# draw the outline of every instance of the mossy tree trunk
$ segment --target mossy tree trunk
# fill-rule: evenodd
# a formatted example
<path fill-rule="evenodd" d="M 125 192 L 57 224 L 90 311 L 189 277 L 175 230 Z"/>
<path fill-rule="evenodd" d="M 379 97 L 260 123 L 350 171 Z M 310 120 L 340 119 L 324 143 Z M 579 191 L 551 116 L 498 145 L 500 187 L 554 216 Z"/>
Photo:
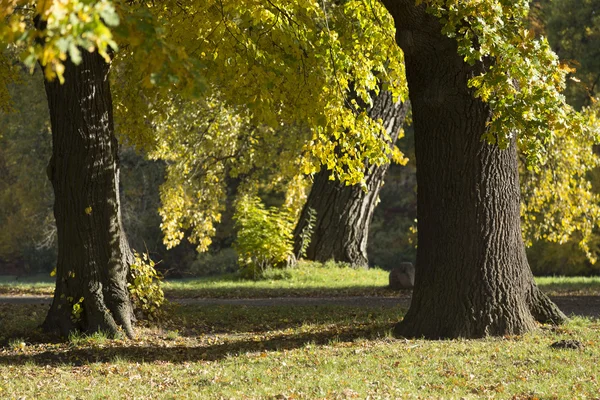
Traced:
<path fill-rule="evenodd" d="M 566 318 L 558 309 L 536 286 L 526 258 L 520 223 L 520 190 L 515 140 L 505 151 L 481 140 L 490 114 L 488 105 L 475 98 L 467 85 L 468 79 L 481 71 L 482 65 L 468 66 L 457 53 L 457 43 L 441 33 L 441 27 L 436 18 L 426 13 L 424 6 L 415 6 L 414 0 L 383 0 L 394 18 L 397 30 L 396 39 L 404 51 L 415 132 L 418 194 L 418 241 L 416 279 L 411 306 L 403 321 L 396 326 L 396 335 L 432 338 L 481 337 L 489 335 L 521 334 L 534 328 L 536 321 L 559 323 Z"/>
<path fill-rule="evenodd" d="M 56 286 L 53 302 L 43 325 L 44 330 L 57 332 L 65 336 L 74 331 L 90 333 L 102 331 L 114 337 L 121 329 L 129 336 L 133 336 L 132 321 L 134 317 L 127 287 L 127 274 L 133 257 L 122 228 L 119 188 L 118 144 L 114 134 L 112 101 L 108 77 L 110 66 L 100 55 L 82 50 L 82 62 L 77 66 L 68 60 L 65 62 L 64 85 L 56 79 L 45 83 L 51 119 L 52 137 L 52 155 L 47 171 L 54 190 L 55 198 L 54 212 L 58 233 L 58 252 Z"/>
<path fill-rule="evenodd" d="M 347 263 L 360 267 L 368 268 L 367 244 L 369 228 L 389 164 L 378 165 L 367 165 L 365 170 L 366 192 L 358 185 L 349 186 L 336 180 L 330 180 L 330 171 L 323 169 L 315 175 L 313 184 L 294 233 L 295 242 L 294 251 L 298 256 L 306 238 L 302 235 L 308 222 L 311 208 L 316 215 L 316 219 L 304 259 L 323 262 L 330 260 Z M 394 102 L 390 92 L 381 90 L 379 95 L 374 96 L 373 106 L 367 111 L 373 120 L 382 119 L 385 127 L 391 138 L 390 146 L 395 144 L 409 107 L 407 102 Z"/>

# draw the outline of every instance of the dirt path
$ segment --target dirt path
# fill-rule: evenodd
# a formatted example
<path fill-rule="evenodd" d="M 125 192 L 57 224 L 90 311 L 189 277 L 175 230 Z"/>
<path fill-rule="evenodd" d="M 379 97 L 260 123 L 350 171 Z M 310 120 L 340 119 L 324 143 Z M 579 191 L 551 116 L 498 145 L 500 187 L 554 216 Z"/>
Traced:
<path fill-rule="evenodd" d="M 225 305 L 258 306 L 266 307 L 273 306 L 313 306 L 330 305 L 360 307 L 397 307 L 407 309 L 410 304 L 410 297 L 391 298 L 385 297 L 288 297 L 286 298 L 230 299 L 198 298 L 170 299 L 174 302 L 186 305 Z M 558 305 L 560 309 L 568 315 L 576 315 L 596 318 L 600 318 L 600 296 L 555 296 L 550 298 Z M 52 298 L 43 296 L 0 296 L 0 303 L 19 304 L 50 304 Z"/>

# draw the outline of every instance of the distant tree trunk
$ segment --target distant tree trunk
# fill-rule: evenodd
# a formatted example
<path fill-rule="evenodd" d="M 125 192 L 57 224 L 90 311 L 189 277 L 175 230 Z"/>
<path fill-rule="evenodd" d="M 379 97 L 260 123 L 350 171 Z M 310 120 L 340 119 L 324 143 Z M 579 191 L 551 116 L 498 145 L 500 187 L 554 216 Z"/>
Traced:
<path fill-rule="evenodd" d="M 348 186 L 336 180 L 330 180 L 330 171 L 323 169 L 315 175 L 312 187 L 295 230 L 295 254 L 299 255 L 304 239 L 302 233 L 305 229 L 311 208 L 316 214 L 316 220 L 305 257 L 306 259 L 323 262 L 331 259 L 361 267 L 368 268 L 367 245 L 369 227 L 378 198 L 389 164 L 379 165 L 367 165 L 365 173 L 365 179 L 368 191 L 366 192 L 358 185 Z M 408 103 L 394 102 L 390 92 L 382 90 L 378 96 L 374 96 L 374 104 L 367 112 L 375 120 L 381 118 L 391 138 L 391 146 L 395 143 L 409 107 Z"/>
<path fill-rule="evenodd" d="M 225 179 L 226 185 L 226 193 L 225 208 L 221 215 L 221 220 L 216 226 L 214 235 L 211 246 L 211 250 L 219 252 L 224 249 L 231 248 L 234 241 L 234 222 L 233 217 L 235 209 L 234 204 L 240 185 L 244 179 L 238 176 L 234 177 L 230 176 L 229 171 L 227 171 Z"/>
<path fill-rule="evenodd" d="M 53 150 L 47 172 L 54 189 L 55 199 L 54 212 L 58 233 L 58 252 L 56 288 L 52 305 L 42 327 L 49 331 L 56 331 L 64 335 L 77 330 L 89 333 L 102 331 L 112 335 L 117 334 L 120 326 L 129 337 L 133 335 L 132 324 L 133 316 L 132 307 L 126 284 L 132 254 L 122 228 L 119 189 L 118 145 L 114 134 L 112 101 L 108 76 L 110 67 L 100 55 L 82 50 L 82 63 L 76 66 L 69 60 L 65 61 L 64 84 L 60 84 L 57 79 L 45 82 L 47 96 L 51 119 Z"/>
<path fill-rule="evenodd" d="M 400 336 L 435 338 L 472 338 L 494 335 L 521 334 L 532 329 L 536 321 L 559 323 L 566 317 L 536 286 L 526 258 L 520 224 L 520 191 L 515 139 L 506 151 L 481 140 L 490 114 L 489 106 L 476 98 L 467 86 L 468 79 L 481 71 L 482 65 L 468 66 L 457 53 L 457 43 L 444 35 L 436 18 L 426 13 L 424 6 L 415 6 L 414 0 L 383 0 L 394 18 L 397 29 L 396 38 L 404 52 L 415 131 L 418 195 L 418 242 L 415 286 L 410 309 L 402 322 L 397 325 L 395 332 Z"/>

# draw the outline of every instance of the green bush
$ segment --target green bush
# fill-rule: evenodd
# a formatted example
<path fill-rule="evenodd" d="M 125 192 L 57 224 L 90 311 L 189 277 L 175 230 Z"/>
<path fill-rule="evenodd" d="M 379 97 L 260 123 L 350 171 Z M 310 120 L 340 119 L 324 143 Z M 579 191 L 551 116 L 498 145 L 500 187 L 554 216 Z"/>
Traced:
<path fill-rule="evenodd" d="M 242 277 L 258 279 L 269 269 L 276 268 L 286 268 L 293 260 L 293 232 L 295 223 L 294 212 L 286 207 L 271 207 L 266 209 L 260 198 L 256 196 L 244 195 L 237 201 L 234 216 L 235 226 L 237 230 L 237 236 L 233 246 L 238 255 L 238 262 Z"/>
<path fill-rule="evenodd" d="M 159 308 L 163 305 L 165 300 L 162 288 L 162 276 L 156 271 L 154 262 L 147 253 L 140 254 L 134 251 L 134 263 L 131 264 L 128 288 L 134 304 L 135 309 L 140 311 L 148 318 L 152 320 L 157 318 L 159 314 Z"/>

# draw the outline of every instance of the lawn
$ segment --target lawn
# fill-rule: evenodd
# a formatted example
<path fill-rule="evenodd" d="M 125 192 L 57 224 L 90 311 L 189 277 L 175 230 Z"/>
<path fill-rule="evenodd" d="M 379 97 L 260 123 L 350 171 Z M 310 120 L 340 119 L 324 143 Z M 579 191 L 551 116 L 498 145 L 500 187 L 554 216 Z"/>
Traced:
<path fill-rule="evenodd" d="M 169 310 L 169 318 L 155 326 L 139 327 L 136 340 L 123 339 L 112 341 L 98 335 L 93 337 L 73 336 L 67 341 L 59 341 L 41 334 L 36 328 L 43 318 L 46 308 L 40 305 L 0 305 L 0 339 L 3 346 L 0 351 L 0 397 L 47 399 L 61 398 L 110 399 L 200 398 L 205 399 L 256 399 L 447 398 L 513 398 L 522 399 L 545 398 L 592 398 L 600 396 L 600 380 L 596 371 L 600 358 L 600 327 L 597 320 L 574 318 L 569 324 L 556 328 L 545 327 L 524 336 L 474 340 L 431 341 L 395 339 L 390 334 L 393 324 L 401 318 L 401 310 L 389 308 L 363 308 L 332 306 L 245 307 L 241 306 L 177 306 Z M 586 346 L 580 350 L 553 350 L 549 344 L 562 339 L 576 339 Z"/>
<path fill-rule="evenodd" d="M 390 334 L 394 323 L 401 319 L 404 309 L 393 307 L 358 307 L 335 305 L 296 305 L 261 307 L 238 305 L 169 305 L 160 322 L 138 326 L 136 339 L 109 340 L 101 335 L 90 337 L 76 335 L 64 340 L 42 334 L 37 328 L 44 318 L 48 305 L 0 304 L 0 398 L 12 398 L 153 399 L 157 398 L 256 399 L 447 398 L 508 398 L 523 399 L 546 398 L 600 398 L 600 377 L 596 371 L 600 360 L 600 324 L 598 320 L 575 317 L 562 327 L 544 327 L 524 336 L 469 340 L 432 341 L 395 339 Z M 386 289 L 387 273 L 383 271 L 324 268 L 312 264 L 274 275 L 263 281 L 243 281 L 234 276 L 167 282 L 165 286 L 170 296 L 227 297 L 395 295 Z M 552 294 L 599 294 L 599 278 L 541 278 L 537 282 Z M 5 278 L 0 287 L 11 293 L 51 293 L 51 282 L 20 281 L 18 288 Z M 575 350 L 550 348 L 551 343 L 564 339 L 578 340 L 585 347 Z"/>
<path fill-rule="evenodd" d="M 0 275 L 0 295 L 51 295 L 54 290 L 54 279 L 49 276 L 49 274 L 35 274 L 37 275 L 25 276 Z"/>
<path fill-rule="evenodd" d="M 299 267 L 267 274 L 266 278 L 258 281 L 241 279 L 235 274 L 184 279 L 168 280 L 164 281 L 164 289 L 167 297 L 174 298 L 258 298 L 281 297 L 319 297 L 370 296 L 393 297 L 398 293 L 387 289 L 388 272 L 377 268 L 366 270 L 350 268 L 329 263 L 323 265 L 316 263 L 301 263 Z M 600 295 L 600 277 L 537 277 L 536 281 L 544 291 L 553 296 L 570 295 Z M 0 295 L 52 295 L 54 285 L 50 276 L 36 275 L 29 277 L 0 276 Z"/>
<path fill-rule="evenodd" d="M 287 297 L 317 297 L 364 296 L 377 296 L 392 297 L 397 293 L 387 289 L 388 279 L 388 272 L 377 268 L 367 270 L 351 268 L 330 263 L 323 265 L 316 263 L 302 263 L 296 268 L 268 272 L 264 279 L 258 280 L 241 279 L 237 274 L 232 274 L 184 279 L 165 280 L 163 288 L 167 297 L 177 298 L 252 298 Z M 53 279 L 42 274 L 28 277 L 0 276 L 0 295 L 52 295 L 54 288 Z"/>
<path fill-rule="evenodd" d="M 164 287 L 166 295 L 170 297 L 241 298 L 282 297 L 302 297 L 378 296 L 393 297 L 398 293 L 388 289 L 388 272 L 378 268 L 368 269 L 355 269 L 330 263 L 323 265 L 316 263 L 301 263 L 297 268 L 293 268 L 283 271 L 274 271 L 267 274 L 265 279 L 257 280 L 244 280 L 233 274 L 220 276 L 166 281 Z"/>

